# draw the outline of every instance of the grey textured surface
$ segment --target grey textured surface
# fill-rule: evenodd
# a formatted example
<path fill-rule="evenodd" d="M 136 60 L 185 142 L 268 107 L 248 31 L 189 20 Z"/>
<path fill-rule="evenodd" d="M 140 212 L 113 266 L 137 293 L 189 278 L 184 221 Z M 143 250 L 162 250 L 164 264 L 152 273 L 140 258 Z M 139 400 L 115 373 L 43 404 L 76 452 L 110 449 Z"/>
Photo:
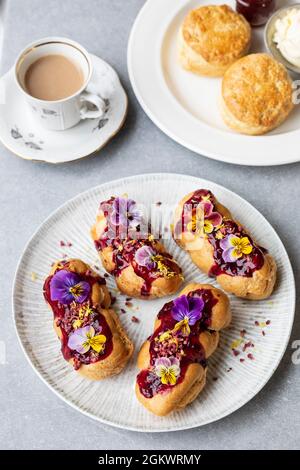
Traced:
<path fill-rule="evenodd" d="M 28 162 L 18 158 L 0 146 L 0 177 L 1 221 L 0 257 L 1 261 L 0 304 L 1 320 L 0 341 L 5 341 L 7 352 L 7 363 L 0 366 L 1 385 L 0 390 L 0 448 L 125 449 L 135 448 L 144 449 L 243 449 L 300 448 L 300 365 L 294 365 L 291 360 L 293 340 L 300 338 L 299 311 L 297 312 L 290 345 L 277 371 L 262 391 L 248 404 L 232 415 L 216 423 L 189 431 L 164 434 L 142 434 L 119 430 L 90 420 L 66 405 L 39 380 L 24 357 L 17 341 L 11 314 L 11 288 L 16 265 L 26 242 L 38 225 L 56 208 L 74 195 L 91 187 L 118 177 L 150 172 L 175 172 L 201 176 L 223 185 L 245 198 L 264 214 L 278 232 L 286 247 L 292 262 L 297 284 L 300 279 L 300 255 L 299 238 L 300 216 L 300 164 L 277 167 L 256 168 L 227 165 L 198 156 L 176 144 L 155 127 L 142 110 L 134 97 L 128 78 L 126 62 L 126 48 L 131 25 L 144 0 L 50 0 L 46 2 L 38 0 L 9 0 L 6 16 L 2 72 L 7 71 L 20 49 L 34 39 L 49 35 L 64 35 L 80 42 L 91 52 L 102 57 L 115 67 L 128 93 L 130 106 L 126 125 L 113 141 L 96 155 L 74 163 L 58 166 Z M 125 408 L 117 413 L 127 413 Z"/>

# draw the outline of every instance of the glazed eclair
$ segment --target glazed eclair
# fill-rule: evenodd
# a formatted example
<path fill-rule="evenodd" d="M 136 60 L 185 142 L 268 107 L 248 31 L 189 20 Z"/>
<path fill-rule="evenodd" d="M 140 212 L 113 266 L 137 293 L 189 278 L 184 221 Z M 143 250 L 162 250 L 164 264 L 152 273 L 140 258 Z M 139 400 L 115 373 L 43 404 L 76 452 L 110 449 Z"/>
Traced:
<path fill-rule="evenodd" d="M 134 200 L 112 196 L 109 200 L 101 202 L 94 226 L 92 227 L 91 234 L 103 265 L 107 272 L 114 276 L 118 287 L 121 292 L 131 297 L 147 299 L 166 296 L 176 292 L 181 284 L 183 279 L 181 268 L 166 250 L 161 242 L 153 237 L 149 231 L 141 228 L 143 224 L 143 217 Z"/>
<path fill-rule="evenodd" d="M 250 299 L 263 299 L 269 297 L 273 290 L 276 279 L 276 265 L 274 260 L 267 250 L 258 245 L 240 224 L 234 220 L 228 209 L 221 205 L 210 191 L 201 188 L 189 194 L 182 199 L 176 209 L 173 227 L 173 235 L 177 244 L 188 252 L 193 262 L 203 271 L 210 276 L 215 278 L 225 291 L 240 297 Z"/>
<path fill-rule="evenodd" d="M 50 274 L 45 280 L 43 290 L 45 299 L 54 314 L 54 328 L 61 343 L 61 349 L 64 359 L 69 362 L 80 375 L 92 380 L 100 380 L 118 374 L 125 366 L 133 352 L 133 345 L 122 328 L 119 318 L 111 306 L 111 297 L 106 285 L 105 279 L 98 275 L 85 263 L 77 258 L 57 262 L 53 265 Z"/>
<path fill-rule="evenodd" d="M 164 416 L 176 410 L 183 408 L 193 401 L 203 389 L 206 382 L 207 360 L 217 348 L 219 340 L 219 330 L 228 326 L 231 320 L 231 312 L 228 298 L 223 292 L 207 284 L 190 284 L 182 290 L 178 298 L 165 304 L 158 314 L 154 326 L 154 332 L 142 346 L 138 356 L 138 366 L 140 370 L 136 380 L 136 396 L 143 406 L 156 415 Z"/>

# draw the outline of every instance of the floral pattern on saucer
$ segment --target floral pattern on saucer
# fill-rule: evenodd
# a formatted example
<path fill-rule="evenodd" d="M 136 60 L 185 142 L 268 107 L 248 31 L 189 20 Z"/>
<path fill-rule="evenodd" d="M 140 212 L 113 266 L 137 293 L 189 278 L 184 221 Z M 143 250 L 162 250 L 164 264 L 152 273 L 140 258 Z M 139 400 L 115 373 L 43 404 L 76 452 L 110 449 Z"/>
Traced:
<path fill-rule="evenodd" d="M 38 150 L 38 151 L 42 150 L 42 147 L 39 145 L 44 143 L 43 141 L 39 141 L 39 144 L 36 143 L 31 140 L 27 140 L 20 132 L 17 126 L 15 124 L 14 128 L 11 129 L 11 135 L 13 139 L 18 140 L 24 144 L 26 146 L 34 150 Z M 28 135 L 29 138 L 34 138 L 34 134 L 30 133 Z"/>

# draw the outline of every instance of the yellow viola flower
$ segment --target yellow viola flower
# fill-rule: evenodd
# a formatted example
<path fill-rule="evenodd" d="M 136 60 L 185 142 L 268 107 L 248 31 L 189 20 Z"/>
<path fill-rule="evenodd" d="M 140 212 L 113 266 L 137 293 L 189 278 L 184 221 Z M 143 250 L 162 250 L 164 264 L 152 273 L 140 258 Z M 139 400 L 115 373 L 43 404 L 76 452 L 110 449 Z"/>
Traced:
<path fill-rule="evenodd" d="M 75 350 L 81 354 L 87 353 L 91 348 L 98 353 L 103 351 L 105 346 L 106 340 L 106 336 L 101 334 L 95 335 L 95 329 L 90 325 L 80 328 L 76 329 L 69 337 L 68 342 L 68 347 L 73 350 Z"/>
<path fill-rule="evenodd" d="M 253 251 L 253 247 L 248 237 L 240 237 L 230 234 L 220 242 L 220 247 L 224 250 L 222 256 L 225 262 L 234 262 L 240 258 L 244 255 L 248 255 Z"/>
<path fill-rule="evenodd" d="M 208 200 L 203 200 L 198 205 L 196 209 L 196 213 L 192 215 L 191 221 L 187 224 L 187 229 L 196 233 L 201 236 L 212 233 L 217 228 L 215 227 L 219 227 L 222 222 L 222 217 L 220 213 L 214 211 L 214 207 L 212 203 Z"/>
<path fill-rule="evenodd" d="M 155 363 L 154 370 L 157 376 L 161 378 L 161 383 L 167 385 L 175 385 L 180 374 L 180 363 L 178 359 L 174 357 L 166 358 L 165 356 L 160 358 L 156 359 Z"/>
<path fill-rule="evenodd" d="M 190 222 L 187 225 L 187 229 L 198 234 L 203 235 L 204 229 L 204 219 L 203 212 L 201 212 L 197 211 L 196 214 L 193 215 Z"/>
<path fill-rule="evenodd" d="M 101 334 L 99 335 L 98 335 L 88 338 L 87 341 L 91 348 L 98 353 L 103 351 L 105 344 L 106 340 L 106 336 Z"/>

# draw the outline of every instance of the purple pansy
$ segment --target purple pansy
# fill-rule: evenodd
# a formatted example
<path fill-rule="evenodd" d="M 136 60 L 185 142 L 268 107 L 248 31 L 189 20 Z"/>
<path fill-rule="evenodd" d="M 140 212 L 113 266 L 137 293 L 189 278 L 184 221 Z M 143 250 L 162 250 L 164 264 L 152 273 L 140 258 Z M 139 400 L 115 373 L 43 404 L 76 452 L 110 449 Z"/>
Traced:
<path fill-rule="evenodd" d="M 51 300 L 60 302 L 63 304 L 69 304 L 73 301 L 76 301 L 78 303 L 83 303 L 88 297 L 90 293 L 90 287 L 89 283 L 85 281 L 81 281 L 79 276 L 75 273 L 64 270 L 60 270 L 54 274 L 50 282 L 50 292 Z"/>
<path fill-rule="evenodd" d="M 145 245 L 144 245 L 137 250 L 135 254 L 135 260 L 139 266 L 141 266 L 145 267 L 150 270 L 155 268 L 156 264 L 155 258 L 154 258 L 157 254 L 157 253 L 151 246 Z"/>
<path fill-rule="evenodd" d="M 112 206 L 112 211 L 110 217 L 110 223 L 116 226 L 121 226 L 127 228 L 135 228 L 140 224 L 142 220 L 142 216 L 141 211 L 138 210 L 137 205 L 135 201 L 131 199 L 117 197 L 119 198 L 114 199 Z"/>
<path fill-rule="evenodd" d="M 196 232 L 200 227 L 200 233 L 203 229 L 205 233 L 211 233 L 214 229 L 214 228 L 222 223 L 222 217 L 220 213 L 213 211 L 214 207 L 211 201 L 201 201 L 198 206 L 197 209 L 194 223 Z M 200 210 L 200 215 L 199 212 L 199 208 Z"/>
<path fill-rule="evenodd" d="M 214 207 L 211 201 L 202 201 L 200 204 L 204 214 L 204 230 L 206 233 L 210 233 L 213 229 L 213 227 L 220 225 L 222 222 L 222 217 L 220 213 L 213 211 Z"/>
<path fill-rule="evenodd" d="M 222 215 L 218 212 L 214 211 L 214 205 L 209 201 L 201 201 L 196 208 L 196 212 L 193 214 L 191 219 L 187 226 L 188 230 L 192 230 L 192 231 L 200 234 L 200 235 L 212 233 L 214 229 L 222 223 Z"/>
<path fill-rule="evenodd" d="M 173 301 L 172 317 L 179 322 L 184 321 L 191 326 L 195 324 L 202 316 L 203 309 L 205 304 L 202 298 L 198 297 L 187 297 L 186 295 L 182 295 Z"/>

